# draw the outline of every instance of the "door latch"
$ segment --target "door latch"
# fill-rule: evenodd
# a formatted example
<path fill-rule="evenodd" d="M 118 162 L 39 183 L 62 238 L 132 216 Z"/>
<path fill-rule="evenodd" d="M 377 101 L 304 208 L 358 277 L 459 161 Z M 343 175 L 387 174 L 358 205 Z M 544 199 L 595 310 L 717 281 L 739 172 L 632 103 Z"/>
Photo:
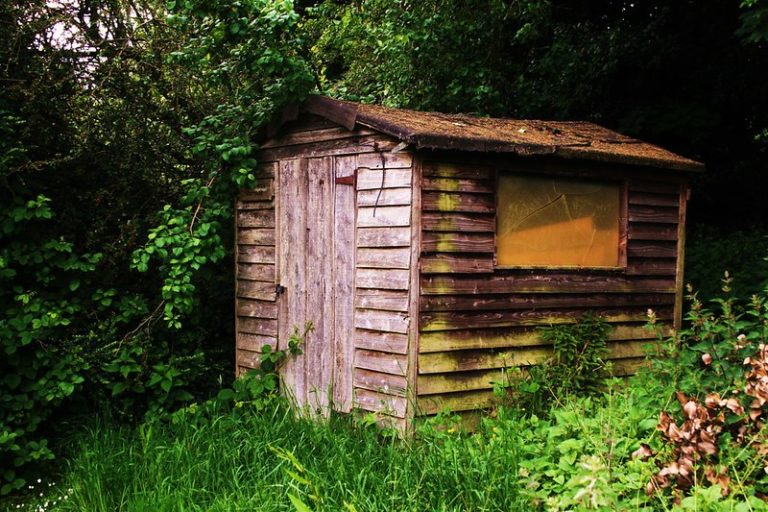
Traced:
<path fill-rule="evenodd" d="M 278 296 L 282 294 L 286 291 L 286 287 L 280 284 L 276 284 L 275 288 L 275 292 Z"/>

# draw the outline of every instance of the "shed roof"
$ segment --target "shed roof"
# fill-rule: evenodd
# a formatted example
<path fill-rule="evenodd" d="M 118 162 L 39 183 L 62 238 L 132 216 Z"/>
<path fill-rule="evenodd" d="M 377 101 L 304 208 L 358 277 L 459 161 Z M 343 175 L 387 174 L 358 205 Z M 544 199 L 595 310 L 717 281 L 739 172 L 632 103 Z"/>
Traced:
<path fill-rule="evenodd" d="M 554 155 L 560 157 L 650 166 L 689 171 L 703 170 L 703 163 L 686 158 L 656 146 L 621 134 L 590 122 L 574 122 L 486 118 L 430 112 L 424 112 L 343 101 L 321 96 L 311 96 L 302 107 L 307 111 L 322 116 L 349 129 L 359 124 L 392 136 L 417 148 L 490 152 L 505 152 L 523 155 Z"/>

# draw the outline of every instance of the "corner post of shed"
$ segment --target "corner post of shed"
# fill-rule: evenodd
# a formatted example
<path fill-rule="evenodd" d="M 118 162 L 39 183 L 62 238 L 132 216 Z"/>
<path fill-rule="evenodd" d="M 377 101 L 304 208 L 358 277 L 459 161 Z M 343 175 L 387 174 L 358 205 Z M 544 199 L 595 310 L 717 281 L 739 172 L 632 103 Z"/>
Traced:
<path fill-rule="evenodd" d="M 682 328 L 682 321 L 683 301 L 685 285 L 684 276 L 685 245 L 686 241 L 686 216 L 687 205 L 691 190 L 687 179 L 682 179 L 680 183 L 679 202 L 679 217 L 678 222 L 677 245 L 676 273 L 674 314 L 673 327 L 676 333 Z"/>
<path fill-rule="evenodd" d="M 421 217 L 422 201 L 421 187 L 422 179 L 422 162 L 418 152 L 414 152 L 412 163 L 412 177 L 411 186 L 412 190 L 411 217 L 411 244 L 409 302 L 409 329 L 407 358 L 407 388 L 406 433 L 412 433 L 414 428 L 414 421 L 418 413 L 417 408 L 418 391 L 417 386 L 420 321 L 420 288 L 421 263 L 420 259 L 422 244 L 421 245 L 422 229 Z"/>

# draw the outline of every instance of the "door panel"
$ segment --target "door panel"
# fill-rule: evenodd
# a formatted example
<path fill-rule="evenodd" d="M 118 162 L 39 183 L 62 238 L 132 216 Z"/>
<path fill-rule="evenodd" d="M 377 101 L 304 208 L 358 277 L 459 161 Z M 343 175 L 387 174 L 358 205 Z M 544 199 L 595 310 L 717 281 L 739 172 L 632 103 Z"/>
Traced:
<path fill-rule="evenodd" d="M 307 168 L 308 173 L 307 229 L 306 277 L 307 281 L 306 314 L 307 320 L 312 322 L 314 328 L 307 336 L 305 347 L 306 355 L 306 379 L 307 402 L 313 412 L 327 414 L 332 388 L 334 337 L 333 255 L 333 217 L 334 203 L 332 194 L 334 181 L 333 172 L 333 157 L 309 159 Z"/>
<path fill-rule="evenodd" d="M 355 259 L 356 192 L 353 178 L 350 184 L 336 183 L 335 188 L 335 209 L 333 229 L 334 257 L 335 345 L 335 352 L 333 390 L 334 409 L 343 412 L 352 411 L 352 377 L 353 359 Z M 335 177 L 340 178 L 354 176 L 357 168 L 357 155 L 335 157 Z"/>
<path fill-rule="evenodd" d="M 327 414 L 332 404 L 334 409 L 348 411 L 352 408 L 352 342 L 354 302 L 354 263 L 355 187 L 336 183 L 335 177 L 353 175 L 356 165 L 356 157 L 323 157 L 282 161 L 277 181 L 278 283 L 286 288 L 279 298 L 279 346 L 286 349 L 291 333 L 297 328 L 301 333 L 307 321 L 312 322 L 313 330 L 307 335 L 301 356 L 291 357 L 281 372 L 285 393 L 293 397 L 299 406 L 308 406 L 312 413 Z"/>
<path fill-rule="evenodd" d="M 304 280 L 306 263 L 306 226 L 307 216 L 303 214 L 308 192 L 307 186 L 306 159 L 280 161 L 277 183 L 277 224 L 278 238 L 277 245 L 278 283 L 283 286 L 285 291 L 279 297 L 278 315 L 279 349 L 288 349 L 288 341 L 295 328 L 302 329 L 306 321 L 306 285 Z M 285 393 L 292 397 L 300 406 L 306 402 L 305 380 L 305 355 L 290 357 L 281 371 Z"/>

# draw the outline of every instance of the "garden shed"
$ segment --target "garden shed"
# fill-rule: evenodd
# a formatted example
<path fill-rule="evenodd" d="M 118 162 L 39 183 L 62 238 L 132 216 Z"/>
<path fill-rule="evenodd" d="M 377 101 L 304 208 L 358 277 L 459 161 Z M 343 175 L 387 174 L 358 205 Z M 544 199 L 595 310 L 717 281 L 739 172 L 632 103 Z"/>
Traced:
<path fill-rule="evenodd" d="M 356 409 L 381 413 L 402 429 L 416 416 L 484 408 L 491 404 L 493 383 L 510 367 L 532 365 L 549 356 L 537 330 L 543 326 L 572 322 L 589 310 L 611 323 L 610 352 L 617 373 L 630 374 L 642 363 L 642 346 L 655 336 L 643 327 L 651 308 L 664 329 L 676 328 L 681 322 L 685 220 L 689 172 L 703 169 L 701 164 L 591 123 L 496 119 L 413 111 L 353 103 L 317 96 L 283 112 L 260 148 L 257 188 L 242 191 L 236 202 L 237 235 L 236 362 L 238 372 L 257 366 L 263 344 L 285 347 L 291 332 L 313 322 L 300 356 L 291 358 L 281 371 L 284 388 L 299 404 L 323 413 Z"/>

